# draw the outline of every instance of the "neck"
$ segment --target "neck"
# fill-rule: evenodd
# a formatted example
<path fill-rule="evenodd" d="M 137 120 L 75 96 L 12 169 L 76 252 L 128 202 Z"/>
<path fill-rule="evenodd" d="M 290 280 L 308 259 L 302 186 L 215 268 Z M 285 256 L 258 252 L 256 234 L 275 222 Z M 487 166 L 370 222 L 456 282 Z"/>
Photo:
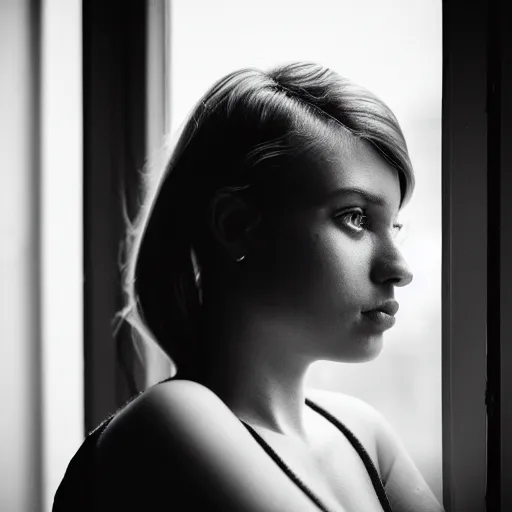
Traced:
<path fill-rule="evenodd" d="M 256 321 L 239 311 L 230 311 L 230 323 L 223 323 L 218 314 L 205 315 L 204 332 L 202 343 L 203 363 L 197 373 L 197 380 L 217 394 L 238 418 L 253 426 L 265 428 L 275 432 L 304 438 L 306 434 L 304 425 L 305 403 L 304 384 L 307 371 L 311 361 L 300 355 L 294 347 L 292 337 L 284 335 L 285 329 L 280 329 L 271 321 Z"/>

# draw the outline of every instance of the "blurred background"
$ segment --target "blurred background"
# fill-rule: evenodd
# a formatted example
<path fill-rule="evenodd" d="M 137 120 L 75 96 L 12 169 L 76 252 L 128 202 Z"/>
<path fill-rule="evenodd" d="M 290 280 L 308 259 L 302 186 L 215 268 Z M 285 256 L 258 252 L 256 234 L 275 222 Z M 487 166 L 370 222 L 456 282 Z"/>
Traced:
<path fill-rule="evenodd" d="M 319 363 L 312 368 L 309 385 L 356 395 L 378 408 L 395 427 L 436 496 L 442 502 L 441 318 L 441 144 L 442 34 L 442 1 L 422 0 L 318 0 L 314 3 L 290 0 L 249 2 L 192 0 L 120 2 L 65 0 L 0 0 L 0 141 L 2 153 L 0 307 L 4 335 L 0 348 L 0 396 L 3 403 L 0 444 L 0 511 L 50 511 L 53 496 L 67 466 L 86 434 L 134 393 L 166 377 L 173 366 L 152 343 L 143 340 L 133 345 L 126 330 L 114 333 L 113 318 L 122 306 L 118 267 L 123 228 L 120 190 L 128 196 L 131 215 L 137 210 L 139 169 L 150 164 L 158 174 L 164 142 L 176 131 L 195 102 L 216 79 L 237 68 L 253 66 L 264 68 L 292 60 L 315 60 L 371 89 L 391 107 L 403 128 L 416 174 L 416 192 L 402 215 L 406 226 L 401 248 L 416 277 L 408 287 L 395 290 L 400 306 L 396 326 L 386 333 L 383 353 L 375 361 L 359 365 Z"/>
<path fill-rule="evenodd" d="M 414 275 L 413 282 L 407 287 L 395 290 L 400 306 L 396 326 L 385 334 L 384 350 L 379 358 L 363 365 L 319 363 L 312 369 L 309 385 L 348 393 L 364 399 L 379 409 L 389 420 L 400 434 L 409 451 L 438 498 L 442 503 L 441 339 L 441 110 L 442 86 L 442 1 L 422 0 L 359 0 L 318 0 L 314 3 L 293 0 L 261 0 L 256 3 L 223 0 L 212 2 L 201 0 L 174 0 L 171 8 L 170 81 L 170 111 L 171 131 L 176 130 L 196 101 L 215 80 L 233 70 L 250 66 L 265 68 L 291 60 L 317 61 L 369 88 L 386 102 L 396 114 L 404 132 L 416 174 L 417 184 L 412 200 L 403 212 L 403 221 L 406 225 L 401 247 Z"/>

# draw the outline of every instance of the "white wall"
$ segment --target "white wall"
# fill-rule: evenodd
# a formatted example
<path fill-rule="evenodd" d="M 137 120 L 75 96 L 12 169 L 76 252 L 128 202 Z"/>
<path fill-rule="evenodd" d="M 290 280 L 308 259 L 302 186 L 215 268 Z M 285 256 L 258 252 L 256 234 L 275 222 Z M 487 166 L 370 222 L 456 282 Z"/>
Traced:
<path fill-rule="evenodd" d="M 1 0 L 0 5 L 0 175 L 0 322 L 1 328 L 0 351 L 0 397 L 1 409 L 0 432 L 0 510 L 7 512 L 24 512 L 39 510 L 41 491 L 41 413 L 39 387 L 40 358 L 39 349 L 40 334 L 39 311 L 39 256 L 37 227 L 38 209 L 38 134 L 36 107 L 37 86 L 33 52 L 35 47 L 31 47 L 31 29 L 37 25 L 37 18 L 29 0 Z"/>
<path fill-rule="evenodd" d="M 83 389 L 82 299 L 81 74 L 81 2 L 77 0 L 46 0 L 39 11 L 38 2 L 26 0 L 0 0 L 0 153 L 1 157 L 0 218 L 0 322 L 2 329 L 0 348 L 0 511 L 5 512 L 37 512 L 50 510 L 54 492 L 72 455 L 83 439 Z"/>
<path fill-rule="evenodd" d="M 83 219 L 82 130 L 82 0 L 44 0 L 42 14 L 42 74 L 41 78 L 42 104 L 41 124 L 42 128 L 41 238 L 42 260 L 41 272 L 42 350 L 44 423 L 43 496 L 41 510 L 50 511 L 56 489 L 69 462 L 84 438 L 84 410 L 83 309 Z"/>

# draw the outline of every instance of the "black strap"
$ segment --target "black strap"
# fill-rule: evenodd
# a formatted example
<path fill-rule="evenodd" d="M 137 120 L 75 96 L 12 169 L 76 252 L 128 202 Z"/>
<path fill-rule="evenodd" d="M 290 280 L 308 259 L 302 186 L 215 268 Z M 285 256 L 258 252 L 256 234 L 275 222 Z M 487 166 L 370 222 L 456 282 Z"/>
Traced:
<path fill-rule="evenodd" d="M 364 447 L 355 435 L 339 420 L 323 408 L 311 400 L 306 398 L 305 403 L 312 409 L 321 415 L 339 429 L 350 442 L 361 458 L 369 474 L 373 486 L 384 512 L 393 512 L 386 494 L 384 486 L 376 469 L 371 458 Z M 323 512 L 330 512 L 317 496 L 293 472 L 277 454 L 251 426 L 240 420 L 259 444 L 275 462 L 308 496 Z M 174 379 L 178 380 L 180 379 L 174 376 L 161 381 L 160 383 L 169 381 Z"/>
<path fill-rule="evenodd" d="M 338 428 L 350 442 L 361 458 L 367 470 L 380 503 L 385 512 L 392 512 L 383 484 L 372 460 L 363 446 L 352 432 L 336 418 L 324 409 L 309 399 L 306 399 L 306 404 L 312 409 L 321 415 Z M 324 512 L 329 512 L 329 510 L 316 495 L 286 464 L 277 454 L 251 426 L 241 420 L 244 425 L 254 438 L 266 452 L 274 461 L 303 492 Z"/>
<path fill-rule="evenodd" d="M 54 498 L 52 512 L 63 512 L 70 509 L 88 511 L 93 509 L 91 502 L 91 486 L 93 482 L 93 460 L 96 444 L 110 422 L 121 409 L 139 395 L 134 395 L 118 411 L 107 418 L 91 432 L 87 436 L 82 445 L 70 462 Z M 307 398 L 306 404 L 336 426 L 348 439 L 359 454 L 367 469 L 376 493 L 385 512 L 392 512 L 382 483 L 373 462 L 362 445 L 350 430 L 328 412 Z M 329 510 L 313 492 L 293 472 L 251 426 L 241 420 L 242 423 L 266 452 L 274 461 L 289 477 L 318 507 L 323 512 L 329 512 Z M 164 382 L 174 379 L 169 378 L 160 382 Z"/>
<path fill-rule="evenodd" d="M 312 409 L 336 426 L 346 437 L 360 456 L 367 470 L 380 503 L 385 512 L 393 512 L 387 497 L 384 486 L 372 460 L 363 446 L 354 434 L 340 421 L 327 411 L 311 400 L 306 398 L 305 403 Z M 276 463 L 308 496 L 323 512 L 328 512 L 328 509 L 322 503 L 318 497 L 301 481 L 276 453 L 251 426 L 240 420 L 259 444 Z M 164 382 L 175 379 L 178 380 L 175 375 L 160 382 Z"/>
<path fill-rule="evenodd" d="M 329 512 L 329 511 L 317 496 L 309 488 L 286 464 L 268 444 L 263 439 L 253 428 L 242 420 L 240 420 L 252 435 L 254 438 L 266 452 L 297 486 L 302 489 L 305 494 L 324 512 Z"/>
<path fill-rule="evenodd" d="M 385 512 L 393 512 L 388 499 L 383 484 L 372 460 L 363 446 L 353 433 L 336 418 L 324 409 L 309 399 L 306 399 L 306 404 L 333 424 L 344 434 L 352 445 L 357 451 L 366 467 L 379 500 L 382 507 Z"/>

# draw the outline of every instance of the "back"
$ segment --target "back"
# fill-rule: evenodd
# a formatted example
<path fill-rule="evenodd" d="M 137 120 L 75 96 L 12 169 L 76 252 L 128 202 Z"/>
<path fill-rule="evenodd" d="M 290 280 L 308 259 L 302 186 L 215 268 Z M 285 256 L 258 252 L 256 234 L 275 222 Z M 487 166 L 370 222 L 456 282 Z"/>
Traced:
<path fill-rule="evenodd" d="M 66 512 L 72 510 L 76 512 L 89 512 L 94 509 L 93 499 L 94 462 L 94 456 L 96 448 L 96 444 L 100 434 L 108 424 L 109 418 L 88 435 L 69 463 L 64 476 L 55 494 L 52 508 L 52 512 Z"/>
<path fill-rule="evenodd" d="M 65 512 L 71 510 L 78 512 L 95 510 L 94 500 L 95 494 L 95 481 L 94 474 L 98 440 L 109 424 L 120 410 L 127 406 L 131 402 L 136 399 L 138 395 L 135 395 L 128 400 L 116 413 L 112 414 L 104 420 L 93 430 L 88 434 L 75 454 L 70 461 L 67 467 L 63 478 L 55 494 L 52 507 L 52 512 Z"/>

